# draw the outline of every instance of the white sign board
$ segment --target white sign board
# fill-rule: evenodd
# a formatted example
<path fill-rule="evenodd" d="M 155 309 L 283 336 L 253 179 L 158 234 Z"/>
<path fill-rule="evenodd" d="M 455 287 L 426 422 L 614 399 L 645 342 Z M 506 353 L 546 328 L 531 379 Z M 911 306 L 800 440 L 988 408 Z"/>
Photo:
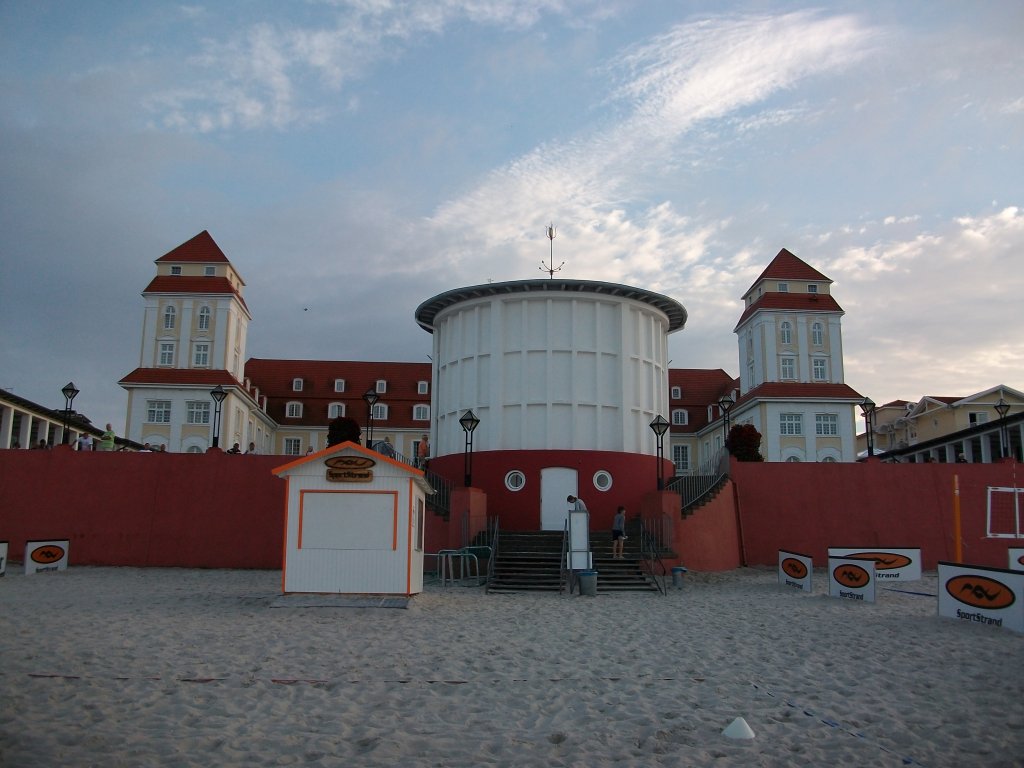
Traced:
<path fill-rule="evenodd" d="M 870 560 L 828 557 L 829 585 L 829 596 L 875 603 L 875 576 L 874 561 Z"/>
<path fill-rule="evenodd" d="M 919 581 L 921 577 L 921 548 L 850 547 L 828 547 L 828 557 L 873 561 L 875 565 L 875 577 L 880 581 Z"/>
<path fill-rule="evenodd" d="M 24 571 L 25 575 L 43 572 L 66 570 L 68 565 L 69 540 L 39 540 L 39 541 L 26 541 L 24 560 Z"/>
<path fill-rule="evenodd" d="M 1011 548 L 1009 550 L 1009 570 L 1015 570 L 1024 571 L 1024 548 Z"/>
<path fill-rule="evenodd" d="M 940 616 L 981 624 L 1006 628 L 1024 634 L 1024 572 L 940 562 L 938 564 L 938 612 Z"/>
<path fill-rule="evenodd" d="M 6 571 L 8 548 L 9 543 L 6 541 L 0 541 L 0 576 L 4 576 Z"/>
<path fill-rule="evenodd" d="M 812 592 L 812 582 L 813 562 L 810 556 L 783 550 L 778 550 L 778 579 L 780 585 L 800 589 L 808 592 Z"/>
<path fill-rule="evenodd" d="M 577 511 L 571 508 L 568 513 L 569 537 L 569 547 L 567 567 L 572 570 L 589 570 L 593 567 L 589 536 L 589 513 L 584 511 Z"/>

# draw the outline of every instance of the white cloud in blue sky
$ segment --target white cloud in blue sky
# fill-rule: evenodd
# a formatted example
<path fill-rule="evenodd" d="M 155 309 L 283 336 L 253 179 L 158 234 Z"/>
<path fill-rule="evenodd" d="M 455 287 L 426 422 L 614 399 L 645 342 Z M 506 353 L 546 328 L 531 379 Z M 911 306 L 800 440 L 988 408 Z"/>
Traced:
<path fill-rule="evenodd" d="M 466 284 L 538 277 L 551 248 L 544 227 L 555 223 L 554 260 L 562 276 L 630 283 L 672 295 L 690 311 L 687 328 L 670 339 L 673 366 L 738 368 L 733 327 L 741 311 L 739 296 L 782 246 L 835 279 L 834 292 L 843 308 L 847 382 L 878 402 L 927 394 L 966 395 L 1000 382 L 1024 389 L 1024 349 L 1016 328 L 1023 285 L 1024 211 L 1019 179 L 1024 162 L 1024 51 L 1018 43 L 1024 17 L 1020 3 L 845 2 L 825 4 L 536 1 L 332 2 L 104 3 L 0 4 L 0 385 L 43 404 L 62 405 L 59 388 L 72 378 L 83 392 L 76 404 L 96 421 L 123 423 L 126 398 L 115 382 L 138 364 L 144 288 L 161 254 L 207 228 L 244 277 L 253 314 L 248 353 L 263 357 L 425 360 L 430 340 L 413 322 L 414 307 L 436 293 Z"/>

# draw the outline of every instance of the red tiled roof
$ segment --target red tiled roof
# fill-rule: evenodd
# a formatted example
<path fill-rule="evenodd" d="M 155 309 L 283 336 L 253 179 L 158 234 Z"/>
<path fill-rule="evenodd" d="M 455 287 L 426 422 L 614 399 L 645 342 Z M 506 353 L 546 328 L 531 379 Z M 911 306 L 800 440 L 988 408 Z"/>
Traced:
<path fill-rule="evenodd" d="M 770 292 L 763 295 L 745 309 L 737 323 L 734 332 L 741 325 L 754 313 L 759 310 L 809 312 L 844 312 L 833 297 L 828 294 L 788 293 Z"/>
<path fill-rule="evenodd" d="M 432 381 L 431 363 L 260 359 L 251 358 L 245 364 L 245 375 L 267 400 L 267 414 L 281 426 L 324 427 L 328 422 L 327 412 L 330 403 L 345 403 L 347 415 L 361 422 L 365 420 L 367 406 L 363 400 L 363 393 L 375 388 L 378 378 L 387 381 L 387 392 L 380 394 L 378 402 L 389 406 L 387 421 L 375 421 L 375 427 L 384 430 L 391 428 L 411 428 L 429 430 L 429 422 L 412 419 L 413 406 L 419 404 L 430 405 L 430 393 L 420 394 L 417 386 L 419 381 Z M 285 417 L 287 402 L 303 402 L 303 415 L 299 418 Z M 335 379 L 345 379 L 345 392 L 334 392 Z M 293 381 L 296 377 L 303 379 L 303 391 L 293 391 Z"/>
<path fill-rule="evenodd" d="M 784 248 L 783 248 L 764 270 L 751 287 L 764 279 L 780 279 L 833 282 L 833 281 Z"/>
<path fill-rule="evenodd" d="M 220 384 L 226 386 L 243 387 L 227 370 L 209 369 L 151 368 L 137 368 L 120 380 L 119 384 L 148 384 L 182 386 L 193 385 L 199 387 L 212 387 Z"/>
<path fill-rule="evenodd" d="M 722 369 L 668 369 L 670 391 L 677 386 L 681 389 L 680 398 L 676 399 L 670 397 L 670 411 L 680 408 L 687 410 L 687 425 L 672 425 L 671 430 L 677 433 L 697 432 L 709 423 L 707 405 L 717 404 L 722 395 L 739 388 L 739 382 Z"/>
<path fill-rule="evenodd" d="M 189 240 L 183 243 L 156 260 L 156 262 L 205 263 L 229 263 L 228 259 L 210 235 L 206 229 Z"/>
<path fill-rule="evenodd" d="M 802 400 L 807 399 L 817 399 L 840 400 L 845 399 L 862 401 L 864 397 L 847 384 L 822 383 L 787 382 L 768 382 L 758 386 L 742 395 L 738 400 L 737 405 L 743 404 L 755 399 L 763 400 L 768 399 Z"/>
<path fill-rule="evenodd" d="M 215 276 L 197 276 L 166 275 L 155 277 L 143 291 L 143 295 L 150 293 L 174 293 L 234 295 L 244 307 L 248 309 L 244 299 L 227 278 Z"/>

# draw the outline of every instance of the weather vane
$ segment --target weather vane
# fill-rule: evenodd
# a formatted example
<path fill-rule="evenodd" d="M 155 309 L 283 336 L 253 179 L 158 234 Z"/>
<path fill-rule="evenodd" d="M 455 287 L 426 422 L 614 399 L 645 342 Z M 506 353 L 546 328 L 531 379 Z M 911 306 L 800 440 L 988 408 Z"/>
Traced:
<path fill-rule="evenodd" d="M 556 229 L 552 223 L 546 230 L 546 235 L 551 243 L 549 261 L 546 265 L 542 259 L 540 270 L 548 273 L 551 280 L 553 278 L 554 273 L 560 271 L 565 262 L 561 262 L 557 267 L 553 267 L 553 241 L 556 236 Z"/>

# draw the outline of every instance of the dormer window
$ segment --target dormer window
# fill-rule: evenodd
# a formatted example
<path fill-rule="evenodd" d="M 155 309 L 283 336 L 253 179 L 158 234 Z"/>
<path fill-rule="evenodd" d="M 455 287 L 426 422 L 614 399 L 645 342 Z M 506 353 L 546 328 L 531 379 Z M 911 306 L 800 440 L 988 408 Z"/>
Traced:
<path fill-rule="evenodd" d="M 376 393 L 382 394 L 387 392 L 387 381 L 382 379 L 376 380 L 375 389 Z"/>
<path fill-rule="evenodd" d="M 812 294 L 816 294 L 818 291 L 818 285 L 813 283 L 807 285 L 807 293 Z"/>
<path fill-rule="evenodd" d="M 676 400 L 681 399 L 681 387 L 677 386 L 673 386 L 671 389 L 671 399 Z"/>
<path fill-rule="evenodd" d="M 304 387 L 304 382 L 302 378 L 294 378 L 292 384 L 292 388 L 294 392 L 302 392 Z"/>
<path fill-rule="evenodd" d="M 171 266 L 170 271 L 170 275 L 182 275 L 182 270 L 181 266 Z"/>
<path fill-rule="evenodd" d="M 204 276 L 215 276 L 215 267 L 211 266 L 206 266 L 204 269 Z"/>
<path fill-rule="evenodd" d="M 784 282 L 778 282 L 778 292 L 784 293 L 788 293 L 788 283 Z"/>
<path fill-rule="evenodd" d="M 341 393 L 345 391 L 345 379 L 334 379 L 334 391 L 337 393 Z"/>
<path fill-rule="evenodd" d="M 419 395 L 425 395 L 429 393 L 429 382 L 425 381 L 419 381 L 417 385 L 417 391 Z"/>
<path fill-rule="evenodd" d="M 303 404 L 300 402 L 289 402 L 286 406 L 286 416 L 289 418 L 301 418 L 303 413 Z"/>

